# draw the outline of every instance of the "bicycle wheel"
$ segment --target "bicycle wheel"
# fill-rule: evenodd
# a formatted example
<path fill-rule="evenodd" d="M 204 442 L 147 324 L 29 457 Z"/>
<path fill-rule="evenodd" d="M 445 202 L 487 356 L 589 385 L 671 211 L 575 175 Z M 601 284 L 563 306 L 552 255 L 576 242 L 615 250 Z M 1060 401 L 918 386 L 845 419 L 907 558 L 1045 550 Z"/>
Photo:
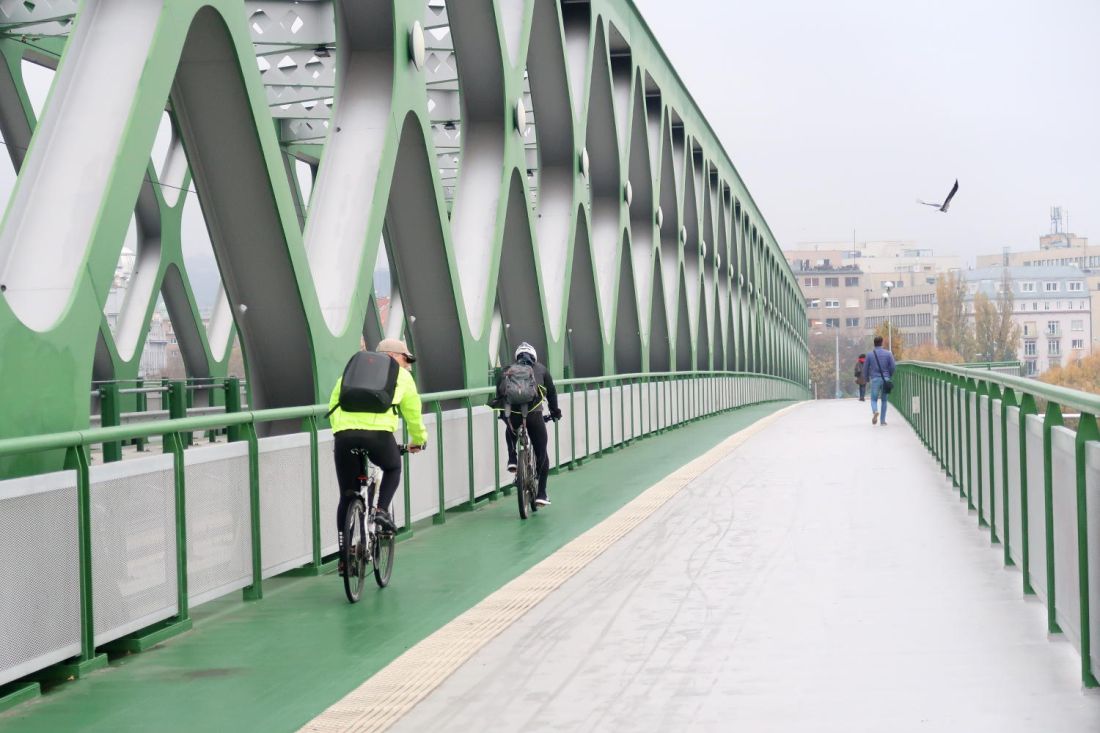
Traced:
<path fill-rule="evenodd" d="M 530 480 L 530 463 L 527 459 L 527 454 L 531 451 L 525 446 L 517 446 L 521 452 L 517 467 L 515 483 L 520 518 L 524 520 L 533 512 L 532 496 L 529 490 Z"/>
<path fill-rule="evenodd" d="M 395 545 L 395 539 L 394 534 L 386 531 L 378 530 L 373 537 L 373 544 L 374 574 L 377 585 L 382 589 L 387 586 L 391 577 L 394 559 Z"/>
<path fill-rule="evenodd" d="M 345 570 L 343 577 L 345 592 L 350 603 L 358 602 L 362 592 L 366 570 L 367 553 L 364 502 L 358 497 L 348 508 L 344 536 L 344 544 L 341 552 Z"/>
<path fill-rule="evenodd" d="M 533 450 L 529 447 L 526 454 L 528 467 L 526 472 L 527 476 L 527 484 L 526 486 L 527 500 L 532 512 L 538 512 L 538 506 L 535 502 L 538 488 L 538 473 Z"/>

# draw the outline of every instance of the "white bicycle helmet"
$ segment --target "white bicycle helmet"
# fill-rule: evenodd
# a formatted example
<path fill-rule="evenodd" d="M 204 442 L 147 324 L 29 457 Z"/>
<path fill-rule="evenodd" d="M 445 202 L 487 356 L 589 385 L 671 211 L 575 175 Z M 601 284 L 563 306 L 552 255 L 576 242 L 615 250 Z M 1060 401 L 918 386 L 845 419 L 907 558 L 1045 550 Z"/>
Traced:
<path fill-rule="evenodd" d="M 517 359 L 524 354 L 529 355 L 533 361 L 537 361 L 537 353 L 534 347 L 526 342 L 522 342 L 516 349 L 514 353 L 514 358 Z"/>

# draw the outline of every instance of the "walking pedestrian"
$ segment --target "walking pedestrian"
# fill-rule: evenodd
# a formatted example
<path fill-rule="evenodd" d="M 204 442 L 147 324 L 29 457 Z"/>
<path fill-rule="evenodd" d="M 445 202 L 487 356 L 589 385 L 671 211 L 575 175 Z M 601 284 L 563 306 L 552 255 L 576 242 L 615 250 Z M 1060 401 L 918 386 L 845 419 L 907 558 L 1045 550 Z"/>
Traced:
<path fill-rule="evenodd" d="M 881 414 L 881 425 L 886 426 L 887 396 L 893 387 L 892 377 L 896 367 L 895 359 L 890 351 L 882 347 L 883 336 L 874 336 L 874 347 L 865 361 L 863 375 L 870 385 L 872 414 L 872 424 L 879 423 Z"/>
<path fill-rule="evenodd" d="M 867 380 L 864 376 L 864 368 L 866 360 L 866 354 L 861 353 L 858 357 L 855 365 L 854 374 L 855 380 L 858 387 L 859 397 L 859 401 L 865 401 L 865 397 Z"/>

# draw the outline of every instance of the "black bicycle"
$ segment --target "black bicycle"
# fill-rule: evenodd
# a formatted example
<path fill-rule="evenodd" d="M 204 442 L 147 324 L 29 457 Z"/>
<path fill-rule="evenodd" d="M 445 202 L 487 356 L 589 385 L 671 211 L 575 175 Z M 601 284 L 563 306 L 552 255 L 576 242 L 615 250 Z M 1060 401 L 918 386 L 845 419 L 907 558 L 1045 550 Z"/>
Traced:
<path fill-rule="evenodd" d="M 524 405 L 521 409 L 522 418 L 518 427 L 515 431 L 515 446 L 517 461 L 515 483 L 520 518 L 525 520 L 538 509 L 535 503 L 538 487 L 538 475 L 536 457 L 527 431 L 526 420 L 528 413 L 528 408 Z M 509 429 L 511 429 L 511 413 L 506 410 L 506 418 Z M 549 422 L 551 418 L 544 414 L 544 421 Z"/>
<path fill-rule="evenodd" d="M 360 457 L 361 467 L 358 479 L 359 487 L 347 511 L 340 554 L 344 587 L 349 602 L 356 603 L 361 597 L 368 564 L 373 564 L 373 572 L 377 585 L 382 589 L 390 582 L 394 560 L 395 542 L 395 532 L 379 525 L 376 517 L 377 507 L 371 506 L 368 514 L 366 497 L 373 502 L 378 484 L 378 469 L 369 463 L 364 450 L 355 449 L 351 452 Z M 399 446 L 401 453 L 407 453 L 407 446 Z"/>

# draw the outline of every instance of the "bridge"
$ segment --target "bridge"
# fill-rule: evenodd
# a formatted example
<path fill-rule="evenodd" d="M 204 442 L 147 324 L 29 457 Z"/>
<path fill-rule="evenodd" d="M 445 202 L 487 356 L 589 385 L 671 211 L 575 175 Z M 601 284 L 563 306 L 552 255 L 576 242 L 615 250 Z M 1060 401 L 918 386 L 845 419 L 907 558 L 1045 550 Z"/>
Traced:
<path fill-rule="evenodd" d="M 799 287 L 732 160 L 630 1 L 386 0 L 0 0 L 0 129 L 17 175 L 0 229 L 0 630 L 0 730 L 310 730 L 586 728 L 923 729 L 1094 730 L 1100 723 L 1100 432 L 1100 398 L 993 372 L 908 362 L 899 366 L 889 426 L 874 426 L 859 402 L 809 403 L 805 315 Z M 325 400 L 349 353 L 385 336 L 410 342 L 430 437 L 427 452 L 406 459 L 394 516 L 400 529 L 393 583 L 349 605 L 336 578 L 335 480 Z M 495 372 L 521 340 L 533 343 L 558 382 L 563 415 L 550 432 L 552 507 L 521 523 L 489 397 Z M 150 379 L 140 364 L 161 299 L 174 327 L 186 376 Z M 190 201 L 216 258 L 217 296 L 204 314 L 186 255 Z"/>

